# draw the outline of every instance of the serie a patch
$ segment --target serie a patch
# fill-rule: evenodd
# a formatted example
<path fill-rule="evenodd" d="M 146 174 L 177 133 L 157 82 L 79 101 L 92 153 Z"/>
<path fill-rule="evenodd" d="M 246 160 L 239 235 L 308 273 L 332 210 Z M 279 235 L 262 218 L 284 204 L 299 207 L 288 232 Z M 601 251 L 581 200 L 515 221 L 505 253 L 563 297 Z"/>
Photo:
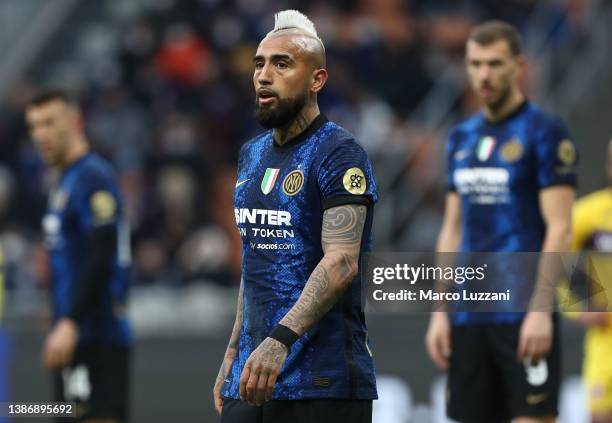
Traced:
<path fill-rule="evenodd" d="M 117 207 L 115 199 L 112 194 L 106 191 L 96 191 L 91 197 L 90 202 L 91 210 L 96 222 L 104 222 L 114 217 Z"/>
<path fill-rule="evenodd" d="M 360 195 L 365 193 L 367 188 L 367 184 L 365 176 L 363 172 L 360 168 L 354 167 L 347 170 L 344 175 L 343 180 L 343 185 L 346 190 L 350 193 L 356 195 Z"/>

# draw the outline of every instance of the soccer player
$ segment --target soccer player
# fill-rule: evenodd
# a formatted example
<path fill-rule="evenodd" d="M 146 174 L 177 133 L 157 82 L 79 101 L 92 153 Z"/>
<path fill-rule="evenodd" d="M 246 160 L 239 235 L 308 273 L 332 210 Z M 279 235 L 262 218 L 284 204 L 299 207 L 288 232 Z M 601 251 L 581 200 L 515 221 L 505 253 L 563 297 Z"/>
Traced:
<path fill-rule="evenodd" d="M 583 368 L 583 377 L 587 390 L 592 423 L 612 423 L 612 313 L 606 311 L 609 299 L 606 294 L 612 282 L 612 263 L 609 256 L 612 251 L 612 221 L 610 217 L 612 210 L 612 187 L 607 187 L 583 197 L 574 204 L 573 223 L 573 246 L 575 250 L 585 250 L 590 251 L 588 263 L 596 269 L 597 282 L 604 285 L 603 297 L 596 295 L 590 299 L 594 308 L 601 308 L 601 311 L 580 312 L 576 318 L 578 322 L 588 327 L 585 340 L 585 354 Z M 608 146 L 608 178 L 612 185 L 612 139 Z"/>
<path fill-rule="evenodd" d="M 562 252 L 570 250 L 571 228 L 571 209 L 575 194 L 575 148 L 560 118 L 549 115 L 526 99 L 519 86 L 519 78 L 524 64 L 519 33 L 510 25 L 495 20 L 476 25 L 466 43 L 466 65 L 469 81 L 482 106 L 482 111 L 451 130 L 447 144 L 448 178 L 449 190 L 446 196 L 444 220 L 436 247 L 438 252 Z M 448 416 L 461 422 L 553 422 L 557 411 L 560 364 L 559 341 L 553 312 L 545 311 L 541 296 L 552 290 L 542 289 L 546 272 L 541 261 L 530 306 L 526 312 L 465 312 L 448 314 L 442 310 L 432 313 L 425 344 L 431 359 L 442 369 L 448 369 Z"/>
<path fill-rule="evenodd" d="M 368 157 L 352 135 L 320 114 L 316 96 L 327 80 L 325 50 L 312 22 L 300 12 L 287 10 L 276 14 L 274 27 L 261 42 L 254 57 L 255 116 L 259 123 L 269 130 L 245 144 L 241 149 L 234 197 L 236 222 L 243 241 L 242 275 L 235 324 L 213 392 L 215 406 L 223 423 L 310 422 L 336 422 L 341 419 L 355 423 L 372 422 L 372 400 L 377 396 L 373 363 L 368 344 L 368 334 L 361 306 L 359 275 L 359 254 L 370 249 L 373 204 L 377 201 L 376 185 Z"/>
<path fill-rule="evenodd" d="M 128 228 L 122 218 L 122 204 L 116 179 L 110 164 L 90 150 L 83 129 L 83 119 L 78 105 L 62 91 L 48 91 L 40 94 L 31 100 L 25 110 L 26 120 L 32 137 L 45 162 L 58 174 L 58 181 L 49 198 L 47 212 L 43 220 L 43 228 L 50 256 L 54 313 L 54 324 L 45 341 L 42 356 L 43 365 L 53 372 L 56 379 L 56 401 L 77 401 L 77 413 L 83 422 L 118 422 L 127 420 L 128 366 L 131 338 L 125 307 L 130 256 Z"/>

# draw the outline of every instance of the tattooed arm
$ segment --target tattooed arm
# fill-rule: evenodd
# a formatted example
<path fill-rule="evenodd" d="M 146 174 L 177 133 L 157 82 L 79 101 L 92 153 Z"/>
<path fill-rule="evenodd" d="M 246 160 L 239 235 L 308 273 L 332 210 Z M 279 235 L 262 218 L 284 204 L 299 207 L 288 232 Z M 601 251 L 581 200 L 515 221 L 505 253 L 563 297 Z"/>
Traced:
<path fill-rule="evenodd" d="M 368 208 L 362 205 L 343 205 L 326 210 L 323 217 L 322 242 L 324 256 L 311 275 L 301 295 L 295 304 L 279 323 L 288 327 L 301 336 L 324 316 L 332 307 L 351 283 L 358 271 L 358 264 L 362 234 Z"/>
<path fill-rule="evenodd" d="M 350 284 L 357 273 L 362 234 L 368 208 L 362 205 L 343 205 L 326 210 L 323 217 L 322 236 L 322 245 L 324 256 L 310 276 L 298 300 L 285 316 L 281 319 L 280 324 L 287 327 L 301 336 L 324 316 L 338 300 Z M 240 397 L 257 405 L 263 404 L 264 400 L 271 399 L 277 377 L 288 353 L 286 345 L 268 336 L 251 355 L 247 361 L 240 380 Z"/>
<path fill-rule="evenodd" d="M 213 392 L 214 405 L 217 412 L 221 414 L 223 403 L 223 398 L 221 395 L 221 390 L 225 380 L 231 368 L 237 354 L 241 326 L 243 319 L 243 287 L 244 283 L 242 277 L 241 279 L 237 304 L 236 315 L 234 324 L 228 345 L 214 385 Z"/>

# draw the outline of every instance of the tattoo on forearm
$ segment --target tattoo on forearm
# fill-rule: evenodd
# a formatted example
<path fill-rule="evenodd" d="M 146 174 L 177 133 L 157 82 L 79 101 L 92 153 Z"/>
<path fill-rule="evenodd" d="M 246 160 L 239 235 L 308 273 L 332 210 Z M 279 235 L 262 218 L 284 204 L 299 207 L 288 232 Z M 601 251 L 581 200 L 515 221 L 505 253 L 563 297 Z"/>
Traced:
<path fill-rule="evenodd" d="M 358 260 L 362 233 L 367 211 L 365 206 L 348 205 L 336 207 L 326 211 L 323 218 L 322 243 L 325 254 L 311 275 L 297 301 L 281 322 L 301 335 L 324 316 L 333 306 L 357 272 Z"/>

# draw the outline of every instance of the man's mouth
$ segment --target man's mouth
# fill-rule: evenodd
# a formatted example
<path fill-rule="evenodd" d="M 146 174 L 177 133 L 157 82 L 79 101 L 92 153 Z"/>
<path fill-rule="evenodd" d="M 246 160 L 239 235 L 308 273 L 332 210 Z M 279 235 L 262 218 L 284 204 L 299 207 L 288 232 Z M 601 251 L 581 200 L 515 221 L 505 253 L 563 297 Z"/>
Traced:
<path fill-rule="evenodd" d="M 276 94 L 270 91 L 266 90 L 259 90 L 257 93 L 257 99 L 258 103 L 263 105 L 268 104 L 270 104 L 276 100 L 277 98 Z"/>
<path fill-rule="evenodd" d="M 481 88 L 479 89 L 480 95 L 484 97 L 491 97 L 494 93 L 494 91 L 492 87 L 490 86 L 481 86 Z"/>

